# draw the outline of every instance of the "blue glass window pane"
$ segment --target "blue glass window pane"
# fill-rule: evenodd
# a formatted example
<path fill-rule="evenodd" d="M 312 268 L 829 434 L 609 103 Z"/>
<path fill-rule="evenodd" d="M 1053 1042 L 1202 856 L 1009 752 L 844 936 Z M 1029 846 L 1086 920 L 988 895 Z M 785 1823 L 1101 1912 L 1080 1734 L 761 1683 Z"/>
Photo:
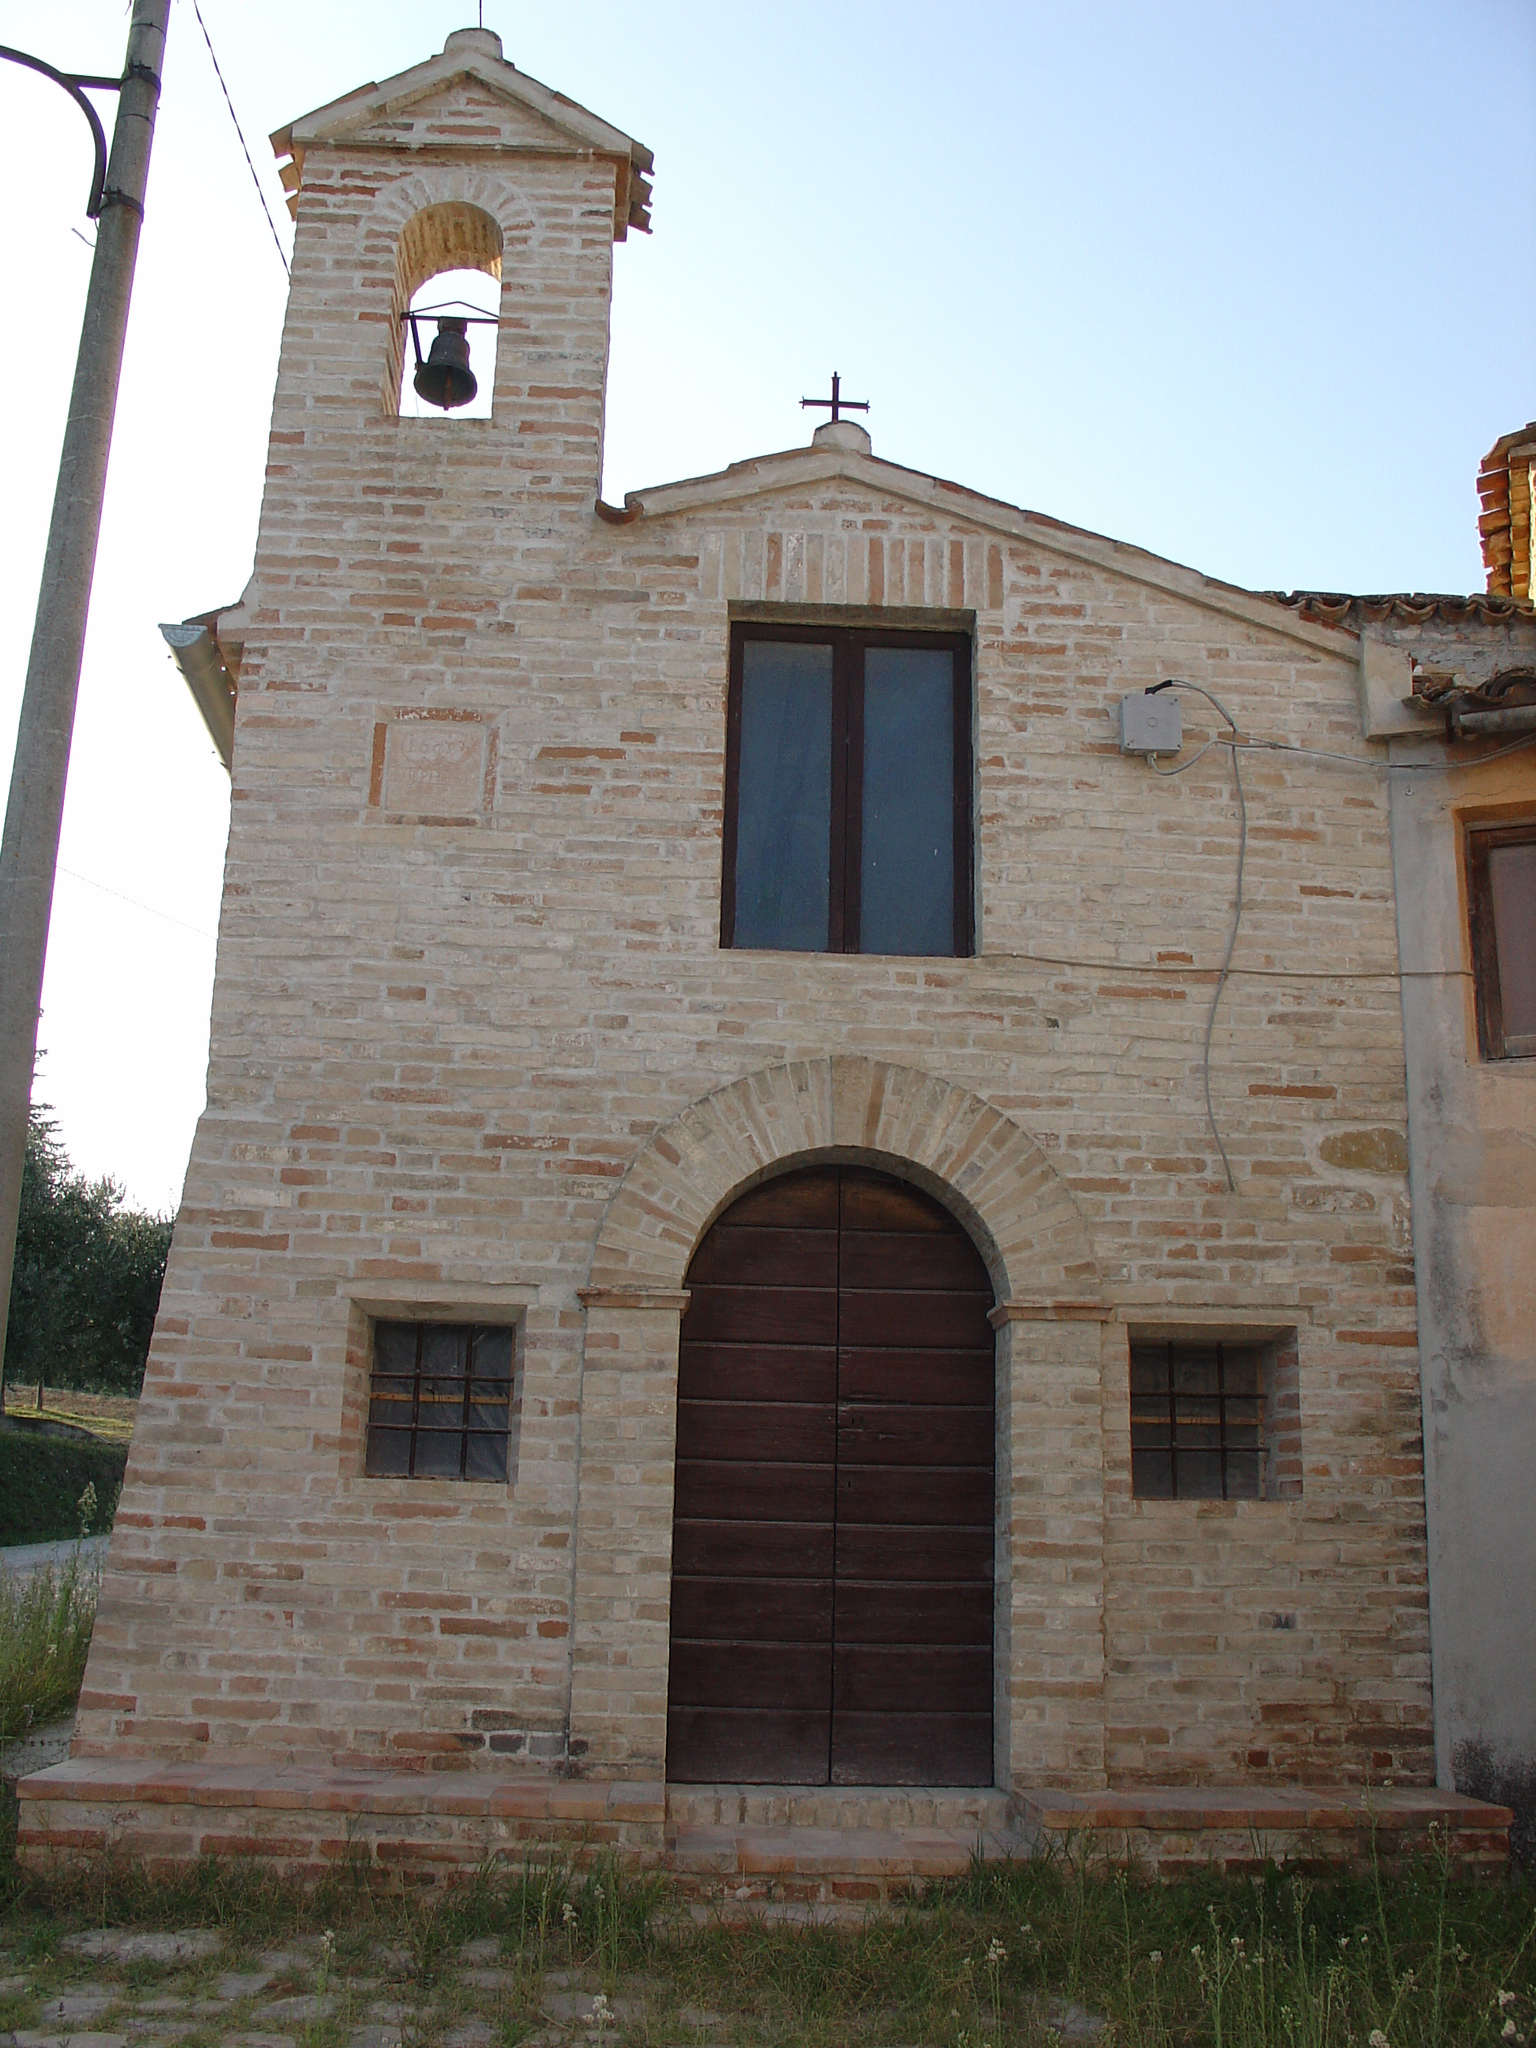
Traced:
<path fill-rule="evenodd" d="M 417 1477 L 459 1477 L 463 1439 L 455 1430 L 430 1430 L 425 1428 L 418 1431 L 416 1442 L 415 1472 Z"/>
<path fill-rule="evenodd" d="M 375 1370 L 382 1374 L 414 1376 L 416 1364 L 417 1325 L 397 1322 L 380 1322 L 375 1327 Z"/>
<path fill-rule="evenodd" d="M 423 1327 L 421 1347 L 421 1374 L 463 1380 L 467 1363 L 467 1327 L 459 1325 L 428 1325 Z"/>
<path fill-rule="evenodd" d="M 472 1371 L 477 1381 L 485 1379 L 510 1380 L 512 1373 L 512 1330 L 504 1327 L 483 1327 L 476 1330 L 473 1348 Z"/>
<path fill-rule="evenodd" d="M 738 791 L 734 942 L 735 946 L 824 952 L 828 945 L 831 784 L 832 648 L 826 645 L 750 641 L 744 646 Z"/>
<path fill-rule="evenodd" d="M 508 1474 L 508 1447 L 506 1434 L 493 1436 L 470 1434 L 468 1441 L 465 1477 L 472 1480 L 506 1481 Z"/>
<path fill-rule="evenodd" d="M 370 1423 L 366 1459 L 366 1470 L 370 1476 L 404 1476 L 408 1475 L 411 1444 L 410 1431 L 374 1427 Z"/>
<path fill-rule="evenodd" d="M 870 648 L 865 653 L 860 950 L 868 954 L 951 955 L 954 949 L 954 663 L 949 651 Z"/>

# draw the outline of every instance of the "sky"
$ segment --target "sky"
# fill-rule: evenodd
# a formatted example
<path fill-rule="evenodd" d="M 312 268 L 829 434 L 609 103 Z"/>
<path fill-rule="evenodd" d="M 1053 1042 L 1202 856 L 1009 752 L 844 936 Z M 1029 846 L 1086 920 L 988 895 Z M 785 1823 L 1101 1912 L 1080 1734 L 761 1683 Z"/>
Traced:
<path fill-rule="evenodd" d="M 617 248 L 604 492 L 609 497 L 806 441 L 813 421 L 797 405 L 841 370 L 848 395 L 868 399 L 875 453 L 1255 588 L 1479 590 L 1475 472 L 1494 439 L 1536 416 L 1536 10 L 1531 0 L 1172 0 L 1040 0 L 738 5 L 573 0 L 537 7 L 485 0 L 510 60 L 647 144 L 656 156 L 654 230 Z M 156 627 L 237 599 L 252 562 L 287 278 L 190 0 L 174 0 L 72 755 L 44 993 L 37 1089 L 82 1170 L 116 1177 L 136 1204 L 173 1210 L 201 1105 L 230 787 Z M 0 64 L 11 292 L 0 524 L 0 775 L 8 776 L 90 257 L 88 128 L 56 85 Z M 428 57 L 475 14 L 472 0 L 199 0 L 283 250 L 292 236 L 267 135 L 296 116 Z M 127 40 L 125 0 L 0 1 L 0 40 L 80 72 L 116 72 Z"/>

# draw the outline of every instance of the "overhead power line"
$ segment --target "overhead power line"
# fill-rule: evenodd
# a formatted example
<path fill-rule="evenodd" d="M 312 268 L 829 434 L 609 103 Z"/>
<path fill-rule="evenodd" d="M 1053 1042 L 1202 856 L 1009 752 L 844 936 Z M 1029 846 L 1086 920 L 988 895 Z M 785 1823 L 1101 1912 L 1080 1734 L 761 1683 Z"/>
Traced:
<path fill-rule="evenodd" d="M 215 934 L 114 889 L 89 876 L 68 869 L 60 864 L 58 872 L 152 916 L 192 933 L 212 943 L 217 943 Z"/>
<path fill-rule="evenodd" d="M 286 274 L 291 277 L 290 266 L 257 173 L 226 83 L 197 0 L 193 0 L 194 11 L 208 49 L 215 73 L 222 91 L 275 245 Z"/>

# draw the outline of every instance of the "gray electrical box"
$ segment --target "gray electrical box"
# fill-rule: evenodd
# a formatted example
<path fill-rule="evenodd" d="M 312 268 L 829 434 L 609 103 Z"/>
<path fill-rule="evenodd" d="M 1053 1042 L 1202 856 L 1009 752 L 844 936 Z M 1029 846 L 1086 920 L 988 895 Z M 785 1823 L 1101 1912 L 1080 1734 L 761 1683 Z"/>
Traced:
<path fill-rule="evenodd" d="M 1138 693 L 1126 696 L 1119 702 L 1121 753 L 1142 755 L 1175 754 L 1182 748 L 1182 726 L 1179 700 L 1171 693 L 1156 694 Z"/>

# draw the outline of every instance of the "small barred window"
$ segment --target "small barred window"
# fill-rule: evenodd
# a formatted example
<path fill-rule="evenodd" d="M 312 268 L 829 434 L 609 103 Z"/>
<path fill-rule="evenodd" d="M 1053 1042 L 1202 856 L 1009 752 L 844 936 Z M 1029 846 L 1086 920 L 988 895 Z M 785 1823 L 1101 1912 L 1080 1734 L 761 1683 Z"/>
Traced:
<path fill-rule="evenodd" d="M 1264 1496 L 1264 1393 L 1261 1351 L 1254 1346 L 1177 1343 L 1132 1343 L 1130 1357 L 1132 1491 L 1135 1497 L 1149 1499 L 1258 1499 Z"/>
<path fill-rule="evenodd" d="M 513 1387 L 513 1329 L 504 1326 L 381 1321 L 375 1324 L 365 1467 L 367 1475 L 502 1481 L 507 1480 Z"/>

